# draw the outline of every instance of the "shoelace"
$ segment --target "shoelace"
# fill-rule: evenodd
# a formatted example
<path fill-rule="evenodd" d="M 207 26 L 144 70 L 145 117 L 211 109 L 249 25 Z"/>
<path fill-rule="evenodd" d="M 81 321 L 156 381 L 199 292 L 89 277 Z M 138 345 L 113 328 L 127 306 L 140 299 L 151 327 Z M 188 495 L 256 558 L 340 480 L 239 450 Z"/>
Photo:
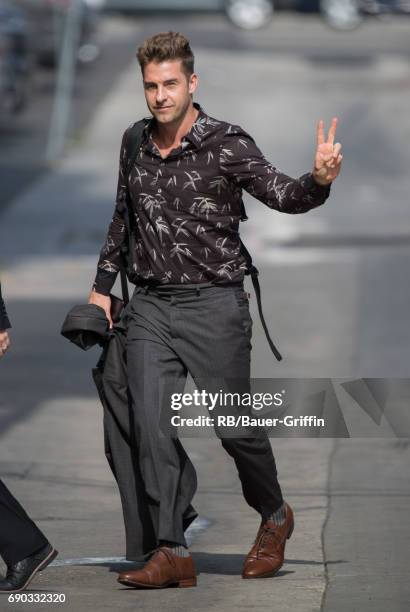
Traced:
<path fill-rule="evenodd" d="M 158 555 L 161 552 L 163 552 L 167 558 L 170 564 L 174 567 L 175 567 L 175 560 L 173 557 L 173 556 L 172 552 L 165 547 L 161 546 L 163 547 L 158 547 L 154 556 Z"/>
<path fill-rule="evenodd" d="M 269 541 L 280 543 L 280 537 L 276 529 L 268 527 L 263 527 L 257 543 L 257 558 L 259 558 L 259 554 L 261 550 L 265 545 Z"/>

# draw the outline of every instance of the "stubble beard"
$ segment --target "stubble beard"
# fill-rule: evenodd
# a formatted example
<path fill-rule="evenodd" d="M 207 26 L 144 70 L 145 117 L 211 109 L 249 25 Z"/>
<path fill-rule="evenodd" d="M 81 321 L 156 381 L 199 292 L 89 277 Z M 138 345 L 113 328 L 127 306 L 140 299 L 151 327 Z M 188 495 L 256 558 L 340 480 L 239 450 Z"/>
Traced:
<path fill-rule="evenodd" d="M 171 125 L 179 122 L 183 119 L 189 108 L 190 102 L 190 97 L 183 106 L 179 110 L 175 106 L 169 110 L 169 114 L 157 112 L 156 109 L 151 109 L 151 112 L 154 116 L 156 120 L 159 124 L 167 125 Z"/>

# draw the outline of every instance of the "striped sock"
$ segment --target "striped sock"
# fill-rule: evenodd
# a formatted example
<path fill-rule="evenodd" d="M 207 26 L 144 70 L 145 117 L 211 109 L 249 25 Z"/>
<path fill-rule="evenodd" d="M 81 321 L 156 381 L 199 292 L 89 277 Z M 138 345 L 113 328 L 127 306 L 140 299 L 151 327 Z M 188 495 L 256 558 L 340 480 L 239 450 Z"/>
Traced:
<path fill-rule="evenodd" d="M 183 545 L 177 544 L 176 543 L 164 540 L 162 540 L 158 543 L 160 547 L 165 547 L 171 550 L 173 554 L 177 556 L 184 557 L 189 557 L 190 555 L 188 548 Z"/>
<path fill-rule="evenodd" d="M 276 525 L 280 526 L 284 524 L 286 519 L 286 507 L 284 502 L 277 510 L 269 515 L 268 520 L 269 520 L 273 521 Z"/>

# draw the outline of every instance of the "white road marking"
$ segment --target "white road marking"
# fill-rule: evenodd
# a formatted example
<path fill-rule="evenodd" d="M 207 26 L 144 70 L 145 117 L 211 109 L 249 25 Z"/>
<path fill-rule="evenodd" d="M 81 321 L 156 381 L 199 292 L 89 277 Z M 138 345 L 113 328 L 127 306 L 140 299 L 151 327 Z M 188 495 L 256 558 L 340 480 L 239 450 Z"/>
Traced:
<path fill-rule="evenodd" d="M 73 566 L 90 565 L 123 564 L 128 564 L 132 565 L 138 562 L 134 561 L 129 561 L 124 557 L 85 557 L 81 558 L 63 559 L 58 559 L 51 563 L 49 567 Z M 211 523 L 208 519 L 199 517 L 191 524 L 186 533 L 187 544 L 190 546 L 198 535 L 209 527 Z"/>

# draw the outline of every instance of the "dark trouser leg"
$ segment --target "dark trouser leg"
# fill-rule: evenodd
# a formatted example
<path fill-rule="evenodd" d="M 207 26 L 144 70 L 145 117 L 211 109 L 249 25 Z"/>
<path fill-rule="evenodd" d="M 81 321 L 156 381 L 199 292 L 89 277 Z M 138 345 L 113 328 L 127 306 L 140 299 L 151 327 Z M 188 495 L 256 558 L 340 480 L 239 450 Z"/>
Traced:
<path fill-rule="evenodd" d="M 189 506 L 196 489 L 196 472 L 179 440 L 165 435 L 161 431 L 161 411 L 164 396 L 163 381 L 167 381 L 170 392 L 183 393 L 187 373 L 186 368 L 170 346 L 169 323 L 167 305 L 148 295 L 141 293 L 134 295 L 127 313 L 127 362 L 129 390 L 132 398 L 135 437 L 139 450 L 139 464 L 145 487 L 146 493 L 154 503 L 150 504 L 153 525 L 158 539 L 186 545 L 184 534 L 183 515 Z M 181 475 L 184 471 L 188 476 L 181 491 Z"/>
<path fill-rule="evenodd" d="M 117 482 L 121 498 L 126 538 L 126 559 L 131 560 L 138 560 L 144 555 L 154 550 L 157 544 L 149 510 L 149 501 L 145 493 L 144 484 L 139 466 L 139 462 L 135 446 L 131 444 L 129 433 L 129 423 L 125 423 L 127 436 L 120 427 L 118 421 L 110 410 L 104 407 L 104 432 L 105 454 Z M 124 421 L 128 415 L 124 415 Z"/>
<path fill-rule="evenodd" d="M 48 542 L 45 537 L 0 479 L 0 554 L 8 566 L 12 565 L 36 552 L 45 546 Z"/>
<path fill-rule="evenodd" d="M 257 438 L 221 438 L 223 447 L 235 461 L 241 483 L 244 496 L 248 504 L 261 514 L 264 521 L 283 504 L 283 498 L 277 476 L 276 466 L 269 439 L 265 437 Z"/>
<path fill-rule="evenodd" d="M 195 303 L 191 300 L 177 299 L 173 321 L 174 347 L 187 366 L 198 387 L 218 392 L 221 379 L 238 379 L 237 389 L 243 392 L 250 392 L 250 360 L 252 325 L 247 299 L 241 288 L 225 287 L 217 287 L 203 290 Z M 264 519 L 283 504 L 283 499 L 277 476 L 276 466 L 269 439 L 264 431 L 259 428 L 254 430 L 256 437 L 243 437 L 239 438 L 223 437 L 223 431 L 216 431 L 217 435 L 222 438 L 222 446 L 234 459 L 241 482 L 244 496 L 248 504 L 260 513 Z M 228 391 L 233 390 L 230 384 Z"/>

